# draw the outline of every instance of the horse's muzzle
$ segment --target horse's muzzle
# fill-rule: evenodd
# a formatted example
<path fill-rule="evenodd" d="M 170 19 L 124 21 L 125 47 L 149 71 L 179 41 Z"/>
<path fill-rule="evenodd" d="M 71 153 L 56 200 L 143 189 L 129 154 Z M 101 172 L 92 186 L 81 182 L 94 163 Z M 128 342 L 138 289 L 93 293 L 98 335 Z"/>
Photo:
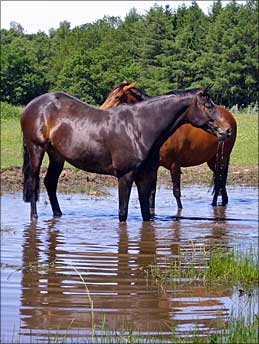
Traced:
<path fill-rule="evenodd" d="M 217 128 L 217 136 L 219 140 L 219 141 L 223 141 L 231 137 L 232 131 L 231 127 L 229 127 L 225 129 Z"/>

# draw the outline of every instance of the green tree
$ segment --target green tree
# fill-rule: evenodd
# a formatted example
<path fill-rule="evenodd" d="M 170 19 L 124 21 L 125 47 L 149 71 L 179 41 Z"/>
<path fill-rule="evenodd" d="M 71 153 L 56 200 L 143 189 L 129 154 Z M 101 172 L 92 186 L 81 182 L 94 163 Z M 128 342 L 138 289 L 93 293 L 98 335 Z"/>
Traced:
<path fill-rule="evenodd" d="M 10 44 L 2 46 L 1 57 L 1 86 L 0 97 L 1 101 L 6 101 L 12 104 L 25 104 L 35 97 L 47 91 L 48 89 L 48 83 L 43 70 L 39 66 L 35 53 L 29 41 L 24 36 L 13 38 Z"/>
<path fill-rule="evenodd" d="M 93 80 L 91 78 L 90 67 L 92 62 L 91 57 L 87 55 L 84 51 L 82 51 L 76 55 L 72 56 L 68 59 L 67 59 L 59 76 L 56 86 L 57 90 L 61 90 L 81 99 L 83 101 L 85 101 L 91 104 L 96 104 L 95 99 L 95 89 Z"/>

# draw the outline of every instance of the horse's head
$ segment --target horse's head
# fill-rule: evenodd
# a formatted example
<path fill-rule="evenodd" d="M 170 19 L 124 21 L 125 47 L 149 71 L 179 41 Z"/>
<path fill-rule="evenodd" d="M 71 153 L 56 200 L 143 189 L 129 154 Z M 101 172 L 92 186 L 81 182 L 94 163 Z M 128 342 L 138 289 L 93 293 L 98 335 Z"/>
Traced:
<path fill-rule="evenodd" d="M 136 84 L 136 82 L 130 83 L 123 81 L 120 85 L 116 86 L 109 94 L 106 100 L 100 107 L 102 110 L 118 106 L 122 104 L 134 104 L 141 101 L 146 99 L 147 97 L 144 92 L 141 91 L 135 88 Z"/>
<path fill-rule="evenodd" d="M 212 86 L 210 85 L 201 89 L 197 89 L 195 101 L 193 105 L 187 110 L 186 115 L 187 120 L 194 126 L 203 129 L 208 132 L 218 137 L 219 140 L 224 140 L 231 136 L 231 126 L 221 114 L 218 110 L 216 106 L 211 99 L 208 93 L 208 89 Z"/>

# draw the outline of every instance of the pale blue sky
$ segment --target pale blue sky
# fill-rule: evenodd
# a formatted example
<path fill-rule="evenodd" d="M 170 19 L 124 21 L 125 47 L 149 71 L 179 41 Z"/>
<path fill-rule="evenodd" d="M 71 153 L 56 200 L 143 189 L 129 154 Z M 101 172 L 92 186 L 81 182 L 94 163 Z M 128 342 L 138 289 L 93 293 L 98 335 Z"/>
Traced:
<path fill-rule="evenodd" d="M 47 34 L 50 28 L 57 28 L 60 22 L 65 20 L 71 23 L 72 28 L 76 26 L 94 21 L 98 19 L 102 19 L 104 15 L 113 16 L 117 16 L 124 18 L 131 8 L 135 7 L 140 14 L 144 14 L 150 7 L 157 3 L 163 6 L 169 4 L 171 8 L 176 8 L 184 3 L 187 6 L 191 4 L 191 1 L 134 1 L 13 1 L 1 0 L 1 28 L 10 29 L 10 22 L 14 21 L 20 23 L 23 27 L 26 33 L 35 33 L 39 31 L 45 31 Z M 197 1 L 198 4 L 206 14 L 213 3 L 213 1 Z M 227 3 L 228 1 L 223 2 Z"/>

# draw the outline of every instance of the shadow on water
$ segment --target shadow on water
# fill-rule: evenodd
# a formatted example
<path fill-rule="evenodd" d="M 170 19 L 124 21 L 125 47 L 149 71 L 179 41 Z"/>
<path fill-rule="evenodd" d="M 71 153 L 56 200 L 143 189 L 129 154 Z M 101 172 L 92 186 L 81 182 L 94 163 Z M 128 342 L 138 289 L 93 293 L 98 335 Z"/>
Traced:
<path fill-rule="evenodd" d="M 162 290 L 150 277 L 150 266 L 154 264 L 166 269 L 169 261 L 180 262 L 183 255 L 194 254 L 197 266 L 204 266 L 203 250 L 218 246 L 230 248 L 236 245 L 254 243 L 257 237 L 256 214 L 256 192 L 252 187 L 247 195 L 250 200 L 242 211 L 246 218 L 240 215 L 239 203 L 234 201 L 232 206 L 215 208 L 204 204 L 204 199 L 199 200 L 198 207 L 191 195 L 189 202 L 185 201 L 187 210 L 183 209 L 174 216 L 168 216 L 172 209 L 167 190 L 161 189 L 158 193 L 158 214 L 153 222 L 141 222 L 136 193 L 131 202 L 129 221 L 121 224 L 118 222 L 116 204 L 114 196 L 115 190 L 111 190 L 111 196 L 101 198 L 75 194 L 70 197 L 60 194 L 65 214 L 61 219 L 46 219 L 49 209 L 44 200 L 40 202 L 38 222 L 29 225 L 27 221 L 28 213 L 21 201 L 21 195 L 11 194 L 2 197 L 6 210 L 3 223 L 2 253 L 2 262 L 6 263 L 2 271 L 2 336 L 7 339 L 19 337 L 20 342 L 27 342 L 30 336 L 37 338 L 47 338 L 59 336 L 74 337 L 90 336 L 95 329 L 101 338 L 105 330 L 136 329 L 147 335 L 158 333 L 170 338 L 172 330 L 185 334 L 195 328 L 204 333 L 211 328 L 216 328 L 219 321 L 224 322 L 233 308 L 238 311 L 240 300 L 231 289 L 206 287 L 202 284 L 177 284 L 173 286 L 165 285 Z M 199 216 L 201 209 L 204 216 Z M 241 216 L 238 222 L 236 215 Z M 6 231 L 10 227 L 14 231 Z"/>

